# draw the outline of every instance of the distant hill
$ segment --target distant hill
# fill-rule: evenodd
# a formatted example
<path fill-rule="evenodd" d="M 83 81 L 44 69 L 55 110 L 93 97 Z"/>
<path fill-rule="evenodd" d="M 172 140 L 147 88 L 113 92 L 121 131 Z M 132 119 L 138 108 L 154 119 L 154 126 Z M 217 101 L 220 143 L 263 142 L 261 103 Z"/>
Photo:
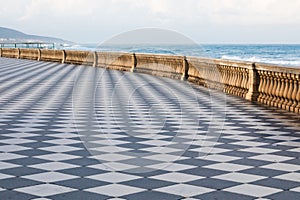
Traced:
<path fill-rule="evenodd" d="M 12 29 L 1 27 L 0 28 L 0 43 L 3 42 L 47 42 L 63 44 L 69 44 L 74 42 L 67 41 L 59 38 L 41 36 L 25 34 L 25 33 Z"/>

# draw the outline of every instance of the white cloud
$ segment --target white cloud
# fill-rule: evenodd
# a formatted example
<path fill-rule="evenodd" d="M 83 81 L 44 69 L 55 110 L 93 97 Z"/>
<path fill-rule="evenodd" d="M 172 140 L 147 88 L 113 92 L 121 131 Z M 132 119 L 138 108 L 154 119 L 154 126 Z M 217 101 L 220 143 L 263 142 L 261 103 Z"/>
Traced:
<path fill-rule="evenodd" d="M 126 0 L 41 0 L 0 0 L 0 25 L 5 26 L 14 27 L 31 33 L 51 35 L 67 38 L 73 40 L 80 40 L 88 34 L 90 40 L 101 37 L 107 37 L 118 32 L 143 27 L 158 27 L 184 31 L 185 33 L 198 34 L 202 32 L 201 27 L 218 26 L 216 27 L 237 26 L 250 27 L 265 25 L 271 25 L 279 30 L 281 25 L 300 26 L 300 0 L 202 0 Z"/>

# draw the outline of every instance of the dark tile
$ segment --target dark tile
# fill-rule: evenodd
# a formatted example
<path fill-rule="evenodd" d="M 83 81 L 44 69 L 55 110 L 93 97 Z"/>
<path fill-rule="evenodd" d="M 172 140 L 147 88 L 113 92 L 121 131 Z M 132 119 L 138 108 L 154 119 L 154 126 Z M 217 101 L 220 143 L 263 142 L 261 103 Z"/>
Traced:
<path fill-rule="evenodd" d="M 244 159 L 235 160 L 230 162 L 233 163 L 238 164 L 251 166 L 256 167 L 262 166 L 265 165 L 272 163 L 271 162 L 267 161 L 258 160 L 246 158 L 242 158 Z"/>
<path fill-rule="evenodd" d="M 286 172 L 278 170 L 268 169 L 261 168 L 257 167 L 253 168 L 240 171 L 238 172 L 242 173 L 258 175 L 267 177 L 271 177 L 279 175 L 286 173 Z"/>
<path fill-rule="evenodd" d="M 109 183 L 86 178 L 75 178 L 77 179 L 73 179 L 57 182 L 54 183 L 58 185 L 59 185 L 73 188 L 82 190 L 84 189 L 96 187 L 106 185 L 111 183 Z"/>
<path fill-rule="evenodd" d="M 282 191 L 284 192 L 280 192 L 269 196 L 264 197 L 266 198 L 274 200 L 296 200 L 300 199 L 300 194 L 299 192 L 287 191 Z"/>
<path fill-rule="evenodd" d="M 23 176 L 27 175 L 40 173 L 45 172 L 45 170 L 32 168 L 30 167 L 14 167 L 16 168 L 12 168 L 0 170 L 1 173 L 7 174 L 15 176 Z"/>
<path fill-rule="evenodd" d="M 123 182 L 122 183 L 122 184 L 131 186 L 136 187 L 138 187 L 146 189 L 153 189 L 167 186 L 171 185 L 175 184 L 174 183 L 166 181 L 153 179 L 149 178 L 140 178 L 142 179 L 137 179 L 129 181 Z"/>
<path fill-rule="evenodd" d="M 42 183 L 40 182 L 31 180 L 23 178 L 18 177 L 14 177 L 12 178 L 2 179 L 0 182 L 0 187 L 11 190 L 12 189 L 14 189 L 24 187 L 36 185 Z"/>
<path fill-rule="evenodd" d="M 144 191 L 146 192 L 142 192 L 129 195 L 126 196 L 122 196 L 122 198 L 133 200 L 157 200 L 173 200 L 182 199 L 182 197 L 177 195 L 166 193 L 159 192 L 155 191 Z"/>
<path fill-rule="evenodd" d="M 178 160 L 173 163 L 185 164 L 187 165 L 200 166 L 205 166 L 217 163 L 218 162 L 206 160 L 201 159 L 189 158 L 190 159 Z"/>
<path fill-rule="evenodd" d="M 75 191 L 73 192 L 66 193 L 50 196 L 46 198 L 48 198 L 58 200 L 92 200 L 105 200 L 110 198 L 107 196 L 94 193 L 92 193 L 85 191 Z"/>
<path fill-rule="evenodd" d="M 34 198 L 35 198 L 37 197 L 29 194 L 21 193 L 16 191 L 10 190 L 6 190 L 4 191 L 0 191 L 0 199 L 7 200 L 30 200 Z"/>
<path fill-rule="evenodd" d="M 256 181 L 250 184 L 252 184 L 259 185 L 269 187 L 281 189 L 286 190 L 299 186 L 299 182 L 296 182 L 285 180 L 273 178 L 266 178 L 268 179 L 264 179 Z"/>
<path fill-rule="evenodd" d="M 203 187 L 210 188 L 218 190 L 224 189 L 226 188 L 235 186 L 241 184 L 236 182 L 230 181 L 217 179 L 211 178 L 205 178 L 203 179 L 196 180 L 194 181 L 188 182 L 185 184 L 189 184 Z"/>
<path fill-rule="evenodd" d="M 24 157 L 26 158 L 21 158 L 17 159 L 9 160 L 10 163 L 14 163 L 15 164 L 27 166 L 32 165 L 44 163 L 49 162 L 48 160 L 45 160 L 37 158 L 29 157 Z"/>
<path fill-rule="evenodd" d="M 239 194 L 223 191 L 216 191 L 208 193 L 201 195 L 195 196 L 192 198 L 196 198 L 202 200 L 253 200 L 253 197 L 245 195 Z"/>
<path fill-rule="evenodd" d="M 194 168 L 180 171 L 181 173 L 185 173 L 199 176 L 206 177 L 210 177 L 219 175 L 223 174 L 228 173 L 228 172 L 220 170 L 204 168 L 200 167 L 196 167 L 198 168 Z"/>
<path fill-rule="evenodd" d="M 87 166 L 101 163 L 100 161 L 96 159 L 83 157 L 84 158 L 79 158 L 67 160 L 63 161 L 66 163 L 77 165 L 83 166 Z"/>

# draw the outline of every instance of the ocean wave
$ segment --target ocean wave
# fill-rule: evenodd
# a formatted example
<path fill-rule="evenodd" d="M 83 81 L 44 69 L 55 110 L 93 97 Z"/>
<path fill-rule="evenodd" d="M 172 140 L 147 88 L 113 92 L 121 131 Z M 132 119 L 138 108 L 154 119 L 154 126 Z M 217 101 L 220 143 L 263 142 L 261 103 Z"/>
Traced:
<path fill-rule="evenodd" d="M 253 56 L 251 57 L 246 57 L 234 56 L 224 55 L 220 57 L 222 58 L 221 59 L 233 60 L 242 61 L 258 62 L 263 63 L 267 63 L 281 65 L 295 66 L 299 66 L 300 68 L 300 60 L 295 58 L 295 60 L 285 60 L 285 58 L 278 58 L 274 59 L 268 58 L 261 58 Z"/>

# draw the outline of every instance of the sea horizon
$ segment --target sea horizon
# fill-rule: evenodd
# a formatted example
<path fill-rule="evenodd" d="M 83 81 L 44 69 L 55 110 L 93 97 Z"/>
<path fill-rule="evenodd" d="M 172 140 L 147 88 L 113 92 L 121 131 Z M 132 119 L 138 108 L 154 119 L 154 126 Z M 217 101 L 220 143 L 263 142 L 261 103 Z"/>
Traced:
<path fill-rule="evenodd" d="M 300 44 L 118 44 L 109 44 L 111 45 L 95 44 L 90 43 L 88 44 L 78 44 L 55 47 L 61 49 L 73 50 L 106 51 L 144 53 L 162 54 L 171 55 L 178 55 L 202 57 L 231 60 L 256 62 L 280 65 L 289 67 L 290 66 L 300 68 Z"/>

